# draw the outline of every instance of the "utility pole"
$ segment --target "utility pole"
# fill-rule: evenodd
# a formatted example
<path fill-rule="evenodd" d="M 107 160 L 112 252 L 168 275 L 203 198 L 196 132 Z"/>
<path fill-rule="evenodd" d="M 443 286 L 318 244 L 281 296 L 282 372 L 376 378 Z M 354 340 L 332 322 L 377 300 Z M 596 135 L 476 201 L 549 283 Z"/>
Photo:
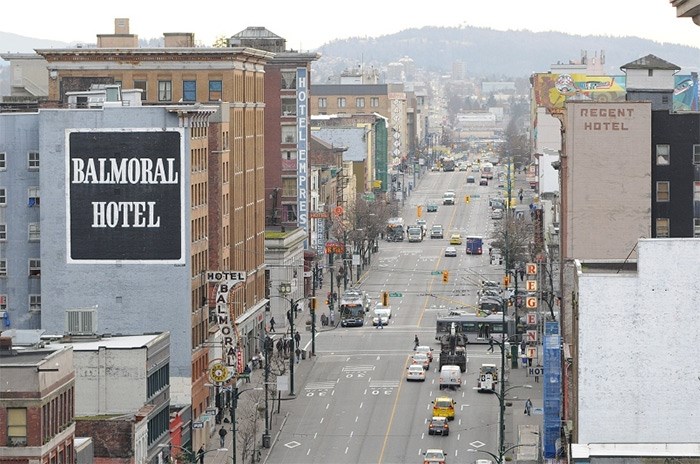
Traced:
<path fill-rule="evenodd" d="M 290 336 L 291 340 L 290 357 L 290 366 L 289 364 L 290 372 L 290 396 L 295 396 L 294 387 L 294 369 L 296 353 L 296 341 L 294 337 L 295 333 L 294 328 L 294 314 L 296 310 L 295 304 L 297 304 L 293 299 L 289 299 L 290 307 L 287 314 L 288 320 L 290 324 Z"/>
<path fill-rule="evenodd" d="M 271 443 L 270 434 L 269 396 L 269 384 L 270 362 L 270 356 L 272 355 L 273 345 L 273 339 L 267 334 L 264 340 L 265 358 L 264 384 L 265 400 L 265 432 L 263 436 L 262 445 L 265 448 L 270 448 Z"/>

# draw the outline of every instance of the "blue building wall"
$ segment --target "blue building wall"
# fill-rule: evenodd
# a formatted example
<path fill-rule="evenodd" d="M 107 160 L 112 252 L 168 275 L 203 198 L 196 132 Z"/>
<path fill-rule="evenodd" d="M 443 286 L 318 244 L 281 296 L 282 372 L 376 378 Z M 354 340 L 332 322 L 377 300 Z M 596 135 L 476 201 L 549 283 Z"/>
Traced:
<path fill-rule="evenodd" d="M 29 223 L 39 223 L 41 206 L 29 204 L 29 188 L 40 186 L 39 177 L 41 171 L 28 168 L 28 152 L 39 152 L 39 119 L 37 113 L 1 113 L 0 118 L 0 152 L 5 154 L 5 169 L 0 168 L 0 188 L 5 189 L 6 199 L 5 205 L 0 207 L 0 224 L 5 224 L 6 238 L 0 241 L 0 259 L 6 261 L 7 271 L 6 277 L 0 277 L 0 295 L 4 296 L 7 307 L 4 318 L 0 318 L 0 329 L 40 329 L 40 310 L 29 311 L 29 295 L 41 295 L 40 276 L 29 276 L 29 259 L 40 259 L 40 240 L 29 241 Z"/>
<path fill-rule="evenodd" d="M 190 233 L 189 142 L 185 136 L 184 159 L 181 182 L 185 182 L 184 197 L 185 264 L 166 264 L 147 261 L 135 264 L 123 263 L 69 263 L 67 257 L 67 196 L 68 192 L 66 168 L 67 162 L 67 129 L 133 128 L 137 129 L 158 128 L 174 130 L 178 128 L 178 117 L 161 107 L 121 107 L 90 110 L 48 110 L 40 112 L 39 148 L 42 156 L 41 177 L 42 295 L 41 328 L 53 333 L 64 333 L 67 309 L 97 307 L 97 329 L 99 333 L 128 334 L 169 331 L 171 335 L 171 377 L 191 377 L 191 265 L 189 253 Z M 172 204 L 171 208 L 180 208 L 180 204 Z"/>

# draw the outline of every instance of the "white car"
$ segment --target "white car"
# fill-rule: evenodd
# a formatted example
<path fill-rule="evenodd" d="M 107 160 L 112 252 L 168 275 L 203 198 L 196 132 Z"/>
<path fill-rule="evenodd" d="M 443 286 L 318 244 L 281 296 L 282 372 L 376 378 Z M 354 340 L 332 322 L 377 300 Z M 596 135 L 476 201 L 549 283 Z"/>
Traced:
<path fill-rule="evenodd" d="M 426 377 L 425 372 L 421 365 L 413 364 L 407 367 L 407 375 L 406 377 L 407 381 L 425 381 Z"/>
<path fill-rule="evenodd" d="M 382 314 L 386 315 L 388 319 L 391 319 L 392 315 L 392 311 L 390 306 L 385 306 L 380 303 L 376 304 L 374 309 L 375 315 L 378 311 Z"/>
<path fill-rule="evenodd" d="M 429 346 L 425 345 L 421 345 L 416 348 L 416 353 L 425 353 L 431 363 L 433 360 L 433 349 Z"/>
<path fill-rule="evenodd" d="M 372 319 L 373 326 L 379 326 L 380 324 L 383 326 L 388 325 L 389 321 L 389 317 L 387 316 L 386 312 L 380 310 L 380 311 L 375 310 L 374 315 Z"/>
<path fill-rule="evenodd" d="M 430 361 L 428 357 L 425 353 L 415 353 L 412 357 L 412 364 L 421 366 L 424 369 L 429 369 L 430 363 Z"/>
<path fill-rule="evenodd" d="M 446 248 L 444 254 L 445 257 L 456 257 L 457 255 L 457 251 L 455 247 L 453 246 L 449 246 L 447 247 Z"/>
<path fill-rule="evenodd" d="M 446 455 L 442 449 L 427 449 L 424 455 L 424 464 L 438 464 L 436 463 L 445 464 L 446 462 Z"/>

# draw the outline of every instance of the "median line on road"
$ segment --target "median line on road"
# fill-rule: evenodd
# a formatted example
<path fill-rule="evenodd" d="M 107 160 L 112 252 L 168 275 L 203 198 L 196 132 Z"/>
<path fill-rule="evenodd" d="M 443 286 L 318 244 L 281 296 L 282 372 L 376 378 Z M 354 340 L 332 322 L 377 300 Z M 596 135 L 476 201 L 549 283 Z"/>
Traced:
<path fill-rule="evenodd" d="M 386 431 L 378 461 L 378 464 L 382 463 L 383 458 L 389 435 L 390 435 L 395 415 L 400 397 L 402 387 L 405 382 L 400 382 L 398 387 L 397 392 L 392 409 L 389 423 Z M 404 372 L 407 368 L 408 362 L 408 357 L 404 363 Z"/>

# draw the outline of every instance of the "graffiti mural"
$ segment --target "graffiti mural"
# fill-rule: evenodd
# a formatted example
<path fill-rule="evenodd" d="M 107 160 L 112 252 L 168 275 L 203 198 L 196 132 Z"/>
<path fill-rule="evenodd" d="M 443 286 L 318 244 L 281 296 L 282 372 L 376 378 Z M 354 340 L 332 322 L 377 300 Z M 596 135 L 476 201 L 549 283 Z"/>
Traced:
<path fill-rule="evenodd" d="M 700 89 L 698 83 L 698 77 L 697 73 L 693 73 L 690 75 L 678 75 L 674 76 L 675 80 L 674 86 L 673 103 L 673 112 L 677 112 L 700 111 Z"/>
<path fill-rule="evenodd" d="M 533 84 L 536 106 L 545 107 L 552 110 L 562 109 L 566 100 L 588 100 L 602 102 L 626 101 L 625 76 L 593 76 L 585 74 L 561 74 L 541 73 L 534 75 Z"/>

